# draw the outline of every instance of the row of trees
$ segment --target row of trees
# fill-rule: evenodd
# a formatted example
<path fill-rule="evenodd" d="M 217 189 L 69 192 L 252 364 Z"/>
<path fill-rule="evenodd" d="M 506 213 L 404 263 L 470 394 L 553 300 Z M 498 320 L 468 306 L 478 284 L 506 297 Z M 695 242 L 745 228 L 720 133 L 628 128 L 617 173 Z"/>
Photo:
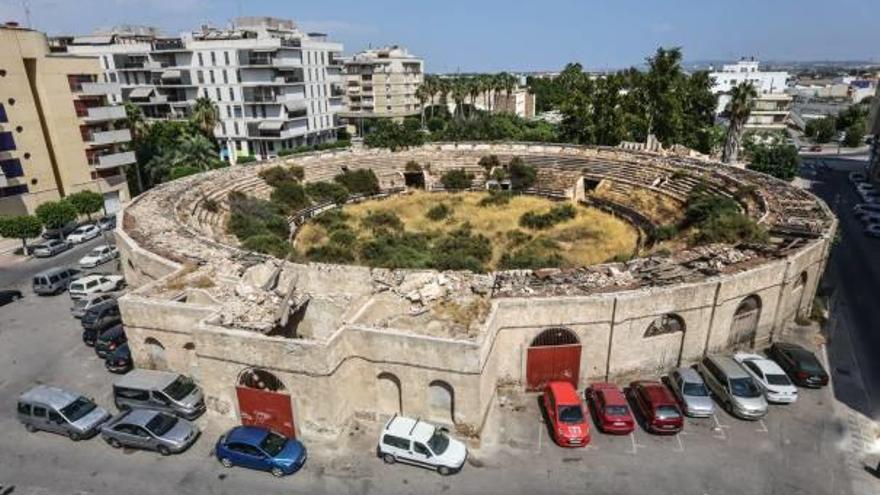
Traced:
<path fill-rule="evenodd" d="M 494 103 L 492 95 L 496 93 L 505 93 L 508 97 L 518 85 L 517 77 L 505 72 L 495 74 L 480 74 L 447 78 L 429 75 L 416 91 L 416 96 L 420 101 L 422 108 L 421 120 L 423 129 L 426 125 L 426 113 L 433 111 L 437 103 L 452 100 L 456 105 L 455 118 L 464 120 L 466 113 L 473 118 L 476 114 L 473 110 L 479 98 L 483 98 L 483 107 L 491 113 Z M 467 112 L 464 106 L 469 102 L 471 111 Z M 426 105 L 430 101 L 430 106 Z"/>
<path fill-rule="evenodd" d="M 843 134 L 842 144 L 847 147 L 857 147 L 862 145 L 864 137 L 867 131 L 867 122 L 869 111 L 868 105 L 862 104 L 855 104 L 839 112 L 837 116 L 827 116 L 823 118 L 809 121 L 806 125 L 805 135 L 820 144 L 831 142 L 839 132 Z"/>
<path fill-rule="evenodd" d="M 104 205 L 103 197 L 98 193 L 86 190 L 68 196 L 60 201 L 52 201 L 41 204 L 35 211 L 36 215 L 0 216 L 0 236 L 11 239 L 16 238 L 22 240 L 23 253 L 28 253 L 27 239 L 39 236 L 44 229 L 60 229 L 81 216 L 86 216 L 90 221 L 92 215 L 102 210 Z"/>

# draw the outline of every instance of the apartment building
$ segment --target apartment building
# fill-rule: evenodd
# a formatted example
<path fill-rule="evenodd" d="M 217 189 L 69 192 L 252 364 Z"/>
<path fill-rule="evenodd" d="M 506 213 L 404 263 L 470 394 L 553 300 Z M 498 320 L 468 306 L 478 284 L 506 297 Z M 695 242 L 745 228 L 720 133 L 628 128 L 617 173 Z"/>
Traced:
<path fill-rule="evenodd" d="M 107 212 L 114 212 L 129 196 L 124 167 L 135 162 L 134 153 L 126 150 L 132 136 L 125 127 L 125 110 L 112 104 L 108 98 L 109 86 L 98 81 L 102 70 L 97 58 L 51 53 L 47 38 L 43 33 L 18 27 L 15 23 L 0 26 L 0 156 L 0 214 L 32 214 L 39 205 L 84 190 L 91 190 L 103 194 Z"/>
<path fill-rule="evenodd" d="M 761 71 L 759 62 L 753 59 L 743 59 L 736 63 L 723 65 L 721 71 L 710 72 L 710 76 L 713 80 L 712 92 L 719 95 L 716 113 L 722 115 L 730 101 L 729 93 L 735 87 L 745 82 L 753 83 L 757 94 L 751 114 L 745 125 L 745 129 L 760 130 L 784 130 L 788 124 L 793 100 L 792 96 L 786 93 L 790 73 L 782 71 Z"/>
<path fill-rule="evenodd" d="M 519 87 L 512 90 L 509 95 L 506 91 L 492 91 L 493 102 L 492 109 L 492 113 L 504 113 L 513 114 L 521 118 L 528 119 L 533 119 L 535 116 L 535 95 L 529 92 L 528 87 Z"/>
<path fill-rule="evenodd" d="M 120 84 L 118 99 L 139 105 L 149 119 L 181 119 L 189 117 L 196 98 L 207 97 L 217 105 L 220 119 L 215 131 L 223 156 L 233 162 L 240 156 L 273 157 L 281 150 L 335 139 L 338 122 L 337 115 L 343 108 L 341 44 L 329 41 L 323 33 L 304 33 L 292 21 L 265 17 L 246 17 L 236 19 L 229 28 L 202 27 L 179 37 L 162 37 L 153 28 L 127 27 L 104 34 L 70 38 L 59 43 L 69 53 L 98 55 L 103 63 L 105 80 Z"/>
<path fill-rule="evenodd" d="M 419 115 L 421 111 L 421 104 L 416 96 L 416 91 L 424 81 L 424 62 L 402 47 L 394 46 L 365 50 L 345 60 L 344 70 L 346 102 L 348 110 L 340 114 L 357 127 L 359 120 L 375 118 L 391 118 L 399 122 L 408 116 Z"/>

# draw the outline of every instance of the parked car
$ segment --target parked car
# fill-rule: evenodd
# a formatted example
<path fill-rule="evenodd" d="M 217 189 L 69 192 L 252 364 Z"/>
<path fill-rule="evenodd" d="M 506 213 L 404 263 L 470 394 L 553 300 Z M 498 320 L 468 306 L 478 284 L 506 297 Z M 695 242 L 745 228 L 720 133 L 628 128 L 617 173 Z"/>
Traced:
<path fill-rule="evenodd" d="M 554 440 L 561 447 L 582 447 L 588 444 L 590 440 L 589 426 L 582 402 L 572 383 L 565 381 L 551 381 L 546 384 L 543 395 L 543 405 Z"/>
<path fill-rule="evenodd" d="M 865 212 L 859 216 L 860 221 L 866 226 L 874 224 L 880 223 L 880 213 L 876 212 Z"/>
<path fill-rule="evenodd" d="M 821 152 L 823 148 L 822 147 L 821 145 L 815 144 L 817 145 L 812 145 L 809 149 L 809 151 L 814 152 Z"/>
<path fill-rule="evenodd" d="M 190 377 L 171 372 L 137 369 L 116 380 L 113 386 L 114 403 L 118 410 L 140 408 L 159 410 L 189 419 L 194 419 L 202 414 L 206 410 L 202 391 Z"/>
<path fill-rule="evenodd" d="M 92 308 L 85 312 L 81 320 L 81 324 L 84 330 L 88 332 L 101 332 L 108 328 L 121 323 L 121 315 L 116 300 L 112 300 Z M 84 339 L 84 341 L 94 343 L 94 339 Z"/>
<path fill-rule="evenodd" d="M 871 190 L 859 190 L 858 192 L 863 201 L 867 203 L 880 203 L 880 195 L 877 191 Z"/>
<path fill-rule="evenodd" d="M 586 399 L 591 404 L 597 426 L 603 433 L 616 434 L 629 434 L 635 429 L 635 422 L 630 411 L 629 406 L 623 393 L 616 385 L 609 383 L 594 383 L 585 391 Z"/>
<path fill-rule="evenodd" d="M 68 234 L 72 232 L 77 228 L 77 224 L 74 220 L 64 225 L 63 227 L 55 229 L 45 229 L 41 235 L 45 239 L 64 239 Z"/>
<path fill-rule="evenodd" d="M 640 380 L 631 383 L 630 388 L 631 397 L 643 420 L 645 428 L 652 433 L 661 434 L 676 434 L 682 431 L 684 424 L 682 414 L 677 402 L 671 392 L 660 382 L 656 381 Z"/>
<path fill-rule="evenodd" d="M 116 325 L 103 332 L 98 336 L 94 346 L 96 354 L 102 358 L 106 358 L 108 354 L 113 351 L 121 345 L 127 342 L 127 338 L 122 325 Z"/>
<path fill-rule="evenodd" d="M 64 240 L 56 239 L 50 239 L 41 243 L 31 247 L 31 252 L 35 257 L 42 258 L 52 257 L 71 248 L 72 246 Z"/>
<path fill-rule="evenodd" d="M 116 215 L 110 215 L 101 218 L 97 220 L 96 225 L 103 231 L 107 231 L 114 230 L 116 226 L 117 220 Z"/>
<path fill-rule="evenodd" d="M 75 244 L 81 243 L 98 237 L 101 233 L 101 229 L 93 224 L 86 224 L 76 228 L 72 233 L 68 234 L 66 239 L 68 243 Z"/>
<path fill-rule="evenodd" d="M 105 245 L 103 246 L 95 247 L 86 255 L 79 260 L 79 265 L 84 268 L 92 268 L 118 257 L 119 253 L 115 246 Z"/>
<path fill-rule="evenodd" d="M 856 184 L 867 181 L 867 177 L 864 173 L 858 172 L 851 172 L 848 177 L 850 181 L 854 184 Z"/>
<path fill-rule="evenodd" d="M 220 437 L 214 449 L 215 455 L 224 467 L 240 466 L 252 469 L 268 471 L 276 477 L 293 474 L 302 468 L 307 458 L 307 452 L 303 444 L 297 440 L 288 438 L 280 434 L 263 427 L 255 426 L 239 426 L 232 429 Z"/>
<path fill-rule="evenodd" d="M 872 203 L 861 203 L 854 206 L 853 211 L 856 213 L 869 212 L 873 212 L 880 213 L 880 205 Z"/>
<path fill-rule="evenodd" d="M 698 368 L 706 384 L 719 401 L 730 414 L 743 419 L 757 420 L 765 416 L 768 410 L 768 405 L 761 390 L 749 374 L 732 358 L 728 356 L 714 355 L 716 356 L 708 356 L 701 361 Z"/>
<path fill-rule="evenodd" d="M 82 339 L 84 344 L 90 347 L 94 347 L 102 334 L 118 327 L 122 328 L 121 325 L 116 325 L 108 327 L 101 329 L 84 329 L 82 333 Z"/>
<path fill-rule="evenodd" d="M 688 416 L 695 417 L 711 417 L 714 413 L 714 404 L 711 398 L 708 390 L 703 380 L 700 376 L 693 368 L 682 367 L 672 371 L 669 375 L 668 380 L 669 388 L 678 400 L 684 413 Z"/>
<path fill-rule="evenodd" d="M 75 300 L 97 294 L 117 291 L 124 287 L 124 278 L 120 275 L 87 275 L 71 283 L 69 287 L 69 291 L 71 298 Z"/>
<path fill-rule="evenodd" d="M 798 396 L 797 388 L 792 383 L 781 367 L 773 361 L 757 354 L 747 353 L 735 353 L 734 358 L 752 377 L 761 388 L 768 402 L 777 403 L 792 403 L 796 401 Z"/>
<path fill-rule="evenodd" d="M 39 273 L 34 276 L 32 280 L 32 287 L 35 294 L 44 295 L 52 295 L 60 293 L 68 289 L 70 283 L 80 275 L 79 269 L 63 268 L 53 268 Z"/>
<path fill-rule="evenodd" d="M 116 303 L 116 294 L 107 293 L 105 294 L 99 294 L 88 297 L 75 300 L 71 309 L 71 314 L 76 318 L 80 319 L 91 309 Z"/>
<path fill-rule="evenodd" d="M 870 224 L 865 227 L 864 231 L 865 235 L 871 237 L 880 238 L 880 224 Z"/>
<path fill-rule="evenodd" d="M 99 431 L 100 426 L 110 418 L 110 414 L 105 410 L 97 406 L 92 400 L 77 393 L 60 388 L 46 385 L 36 385 L 24 392 L 18 399 L 17 416 L 29 432 L 41 430 L 67 435 L 70 439 L 75 441 L 93 436 Z"/>
<path fill-rule="evenodd" d="M 387 464 L 393 464 L 399 462 L 415 465 L 438 471 L 442 475 L 447 475 L 455 473 L 461 470 L 467 458 L 467 450 L 465 444 L 448 436 L 447 431 L 421 420 L 395 415 L 385 425 L 381 432 L 377 448 L 377 454 Z"/>
<path fill-rule="evenodd" d="M 165 456 L 184 451 L 195 442 L 199 435 L 200 431 L 193 423 L 169 414 L 152 410 L 136 409 L 122 412 L 103 425 L 101 429 L 102 438 L 113 448 L 131 447 L 143 449 L 154 450 Z"/>
<path fill-rule="evenodd" d="M 23 296 L 21 292 L 17 290 L 0 290 L 0 306 L 8 304 L 22 298 Z"/>
<path fill-rule="evenodd" d="M 105 368 L 112 373 L 123 374 L 129 372 L 133 367 L 133 363 L 128 343 L 126 342 L 121 345 L 105 357 Z"/>
<path fill-rule="evenodd" d="M 828 385 L 828 374 L 814 354 L 801 346 L 796 344 L 779 342 L 772 344 L 767 355 L 778 364 L 798 386 L 818 388 Z"/>

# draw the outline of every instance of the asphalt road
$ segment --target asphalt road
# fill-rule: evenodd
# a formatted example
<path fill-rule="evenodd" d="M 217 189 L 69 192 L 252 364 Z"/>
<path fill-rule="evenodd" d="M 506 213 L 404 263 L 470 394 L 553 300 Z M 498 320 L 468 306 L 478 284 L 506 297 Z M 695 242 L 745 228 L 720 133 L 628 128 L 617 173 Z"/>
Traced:
<path fill-rule="evenodd" d="M 32 258 L 25 261 L 16 261 L 0 266 L 0 288 L 7 289 L 18 289 L 30 294 L 30 281 L 33 275 L 47 269 L 59 266 L 68 266 L 77 267 L 77 261 L 93 248 L 102 245 L 106 242 L 103 235 L 81 244 L 76 245 L 70 249 L 51 258 Z M 107 241 L 111 244 L 115 243 L 112 233 L 105 233 Z M 111 262 L 96 269 L 98 271 L 104 271 Z"/>

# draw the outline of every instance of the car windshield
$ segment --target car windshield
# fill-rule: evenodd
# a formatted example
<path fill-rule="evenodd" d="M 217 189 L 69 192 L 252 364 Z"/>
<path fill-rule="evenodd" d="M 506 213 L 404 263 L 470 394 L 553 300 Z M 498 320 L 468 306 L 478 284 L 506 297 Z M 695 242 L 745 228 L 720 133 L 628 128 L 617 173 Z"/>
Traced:
<path fill-rule="evenodd" d="M 787 386 L 792 384 L 786 375 L 778 374 L 767 374 L 766 376 L 767 384 L 774 385 Z"/>
<path fill-rule="evenodd" d="M 286 438 L 273 432 L 269 432 L 263 441 L 261 442 L 260 447 L 264 452 L 273 457 L 282 451 L 287 442 Z"/>
<path fill-rule="evenodd" d="M 159 413 L 146 424 L 146 428 L 155 435 L 158 436 L 164 435 L 178 423 L 178 418 L 170 415 Z"/>
<path fill-rule="evenodd" d="M 165 388 L 164 392 L 174 400 L 178 401 L 189 395 L 196 387 L 195 383 L 187 377 L 181 375 L 173 382 L 169 386 Z"/>
<path fill-rule="evenodd" d="M 760 397 L 761 393 L 760 391 L 751 378 L 736 378 L 730 380 L 730 383 L 732 394 L 737 397 L 748 398 L 755 398 Z"/>
<path fill-rule="evenodd" d="M 821 371 L 821 367 L 818 362 L 811 354 L 804 352 L 799 352 L 795 354 L 799 366 L 802 370 L 813 373 Z"/>
<path fill-rule="evenodd" d="M 559 407 L 559 420 L 564 423 L 579 423 L 584 421 L 584 416 L 582 408 L 578 405 L 564 405 Z"/>
<path fill-rule="evenodd" d="M 97 407 L 93 402 L 83 397 L 80 397 L 60 410 L 61 414 L 68 419 L 72 423 L 77 421 L 91 412 Z"/>
<path fill-rule="evenodd" d="M 707 397 L 709 395 L 708 391 L 703 383 L 693 382 L 685 382 L 683 385 L 683 394 L 687 396 L 703 397 Z"/>
<path fill-rule="evenodd" d="M 659 406 L 657 409 L 657 417 L 660 419 L 672 419 L 680 417 L 680 413 L 676 407 L 666 405 L 668 406 Z"/>
<path fill-rule="evenodd" d="M 435 429 L 434 433 L 428 441 L 428 445 L 432 452 L 436 455 L 441 455 L 447 450 L 449 443 L 449 439 L 443 431 L 439 429 Z"/>
<path fill-rule="evenodd" d="M 624 405 L 614 405 L 612 406 L 606 406 L 605 411 L 606 415 L 613 416 L 626 416 L 628 413 L 628 407 Z"/>

